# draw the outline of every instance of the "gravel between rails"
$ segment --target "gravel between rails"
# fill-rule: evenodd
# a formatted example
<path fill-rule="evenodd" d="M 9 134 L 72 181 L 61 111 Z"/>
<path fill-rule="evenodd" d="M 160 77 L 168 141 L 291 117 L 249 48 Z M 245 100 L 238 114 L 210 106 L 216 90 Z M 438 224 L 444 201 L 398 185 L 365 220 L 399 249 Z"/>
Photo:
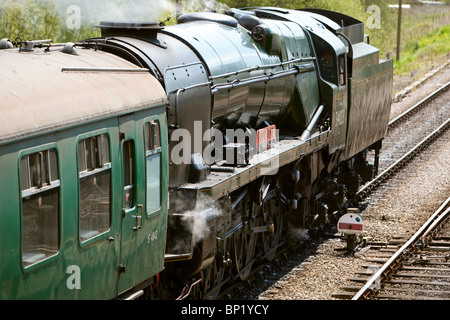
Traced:
<path fill-rule="evenodd" d="M 364 237 L 371 237 L 375 241 L 387 241 L 395 235 L 412 235 L 415 228 L 428 217 L 450 193 L 450 130 L 429 147 L 410 164 L 366 200 L 368 205 L 361 215 L 364 220 L 365 228 Z M 345 242 L 339 238 L 332 237 L 323 240 L 319 239 L 304 245 L 300 254 L 288 254 L 289 260 L 282 262 L 277 266 L 267 268 L 259 281 L 260 287 L 259 292 L 248 291 L 240 298 L 251 299 L 276 300 L 333 300 L 332 293 L 339 291 L 339 286 L 348 285 L 347 279 L 366 262 L 363 255 L 348 256 L 345 252 L 335 250 L 346 246 Z M 446 68 L 443 72 L 436 75 L 401 101 L 393 104 L 391 118 L 401 113 L 450 80 L 450 68 Z M 299 241 L 299 248 L 303 245 Z"/>
<path fill-rule="evenodd" d="M 361 214 L 364 220 L 365 228 L 364 236 L 371 237 L 375 241 L 388 241 L 393 236 L 412 235 L 417 227 L 427 219 L 450 193 L 450 175 L 442 173 L 450 171 L 450 132 L 449 131 L 435 144 L 431 146 L 412 163 L 400 172 L 386 185 L 370 196 L 368 207 Z M 345 247 L 346 243 L 339 238 L 331 238 L 318 245 L 315 253 L 293 268 L 266 290 L 260 293 L 257 299 L 283 300 L 326 300 L 333 299 L 331 294 L 338 291 L 340 286 L 351 284 L 345 280 L 352 276 L 354 272 L 366 263 L 364 256 L 349 256 L 343 251 L 336 251 L 335 249 Z"/>

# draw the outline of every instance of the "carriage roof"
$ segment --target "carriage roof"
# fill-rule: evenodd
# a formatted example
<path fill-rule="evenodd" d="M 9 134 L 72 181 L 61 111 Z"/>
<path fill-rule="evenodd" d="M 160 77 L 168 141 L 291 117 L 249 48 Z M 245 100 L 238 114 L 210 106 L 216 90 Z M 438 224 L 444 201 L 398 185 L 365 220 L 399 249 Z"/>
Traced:
<path fill-rule="evenodd" d="M 161 85 L 148 71 L 109 53 L 86 49 L 78 49 L 78 55 L 64 53 L 57 49 L 47 52 L 41 49 L 37 49 L 32 52 L 20 52 L 17 48 L 0 50 L 0 144 L 16 139 L 32 135 L 55 130 L 104 117 L 112 116 L 142 109 L 152 105 L 160 105 L 166 102 L 166 95 Z"/>

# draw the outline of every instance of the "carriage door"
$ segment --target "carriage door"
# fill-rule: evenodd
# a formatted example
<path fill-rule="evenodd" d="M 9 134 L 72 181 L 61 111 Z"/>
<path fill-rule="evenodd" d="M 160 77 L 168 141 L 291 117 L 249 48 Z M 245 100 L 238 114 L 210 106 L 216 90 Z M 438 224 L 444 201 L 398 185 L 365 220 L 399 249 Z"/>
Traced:
<path fill-rule="evenodd" d="M 121 212 L 116 213 L 121 215 L 121 246 L 119 272 L 118 293 L 120 294 L 145 279 L 146 274 L 139 274 L 136 267 L 141 263 L 139 260 L 142 253 L 142 246 L 145 230 L 145 216 L 143 213 L 143 206 L 145 199 L 142 183 L 139 178 L 138 172 L 144 172 L 144 164 L 137 155 L 137 145 L 142 144 L 142 137 L 140 143 L 137 139 L 134 114 L 120 117 L 119 131 L 121 167 L 121 188 L 119 193 L 121 196 Z"/>

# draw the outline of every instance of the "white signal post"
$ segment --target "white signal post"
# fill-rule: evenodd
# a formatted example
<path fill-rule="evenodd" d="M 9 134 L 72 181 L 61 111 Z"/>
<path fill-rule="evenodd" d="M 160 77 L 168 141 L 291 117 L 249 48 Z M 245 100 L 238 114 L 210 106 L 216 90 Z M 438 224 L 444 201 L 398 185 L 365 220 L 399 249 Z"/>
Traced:
<path fill-rule="evenodd" d="M 350 208 L 346 211 L 348 212 L 340 218 L 337 225 L 338 232 L 342 233 L 347 242 L 347 252 L 350 253 L 353 251 L 356 245 L 356 239 L 357 235 L 363 234 L 364 230 L 364 226 L 362 217 L 358 214 L 360 210 L 356 209 Z"/>

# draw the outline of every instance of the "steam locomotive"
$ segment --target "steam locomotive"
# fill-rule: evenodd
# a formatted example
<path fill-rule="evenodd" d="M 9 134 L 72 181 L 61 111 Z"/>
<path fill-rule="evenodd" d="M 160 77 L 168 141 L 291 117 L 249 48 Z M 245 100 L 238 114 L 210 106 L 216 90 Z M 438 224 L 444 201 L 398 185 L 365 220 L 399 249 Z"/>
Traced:
<path fill-rule="evenodd" d="M 1 87 L 0 144 L 0 201 L 3 207 L 0 219 L 1 299 L 78 299 L 156 297 L 167 299 L 194 297 L 204 299 L 217 298 L 224 284 L 248 277 L 252 267 L 257 261 L 272 260 L 290 230 L 301 229 L 313 233 L 325 227 L 344 210 L 345 200 L 376 173 L 383 138 L 388 127 L 392 90 L 392 61 L 379 59 L 379 50 L 370 45 L 362 22 L 337 12 L 314 9 L 291 10 L 268 7 L 229 9 L 226 14 L 205 12 L 182 14 L 174 26 L 144 22 L 100 22 L 101 37 L 67 44 L 61 49 L 42 41 L 0 42 Z M 373 164 L 368 161 L 368 152 L 374 153 Z"/>

